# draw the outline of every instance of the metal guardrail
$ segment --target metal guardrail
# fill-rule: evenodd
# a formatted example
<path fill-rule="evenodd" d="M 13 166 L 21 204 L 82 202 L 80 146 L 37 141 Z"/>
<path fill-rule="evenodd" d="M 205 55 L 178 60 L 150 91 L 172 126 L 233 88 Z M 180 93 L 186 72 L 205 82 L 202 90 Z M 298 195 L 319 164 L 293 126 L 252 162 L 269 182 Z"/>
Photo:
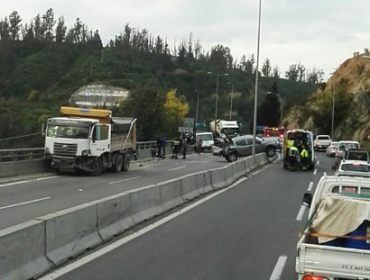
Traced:
<path fill-rule="evenodd" d="M 41 148 L 31 148 L 9 149 L 0 149 L 0 163 L 2 162 L 6 162 L 17 161 L 26 160 L 41 159 L 45 157 L 44 151 L 44 147 L 39 147 Z M 152 147 L 156 145 L 156 141 L 147 141 L 145 142 L 137 142 L 137 146 L 136 149 L 139 150 L 151 149 Z M 167 146 L 172 144 L 172 140 L 168 141 L 167 142 Z"/>

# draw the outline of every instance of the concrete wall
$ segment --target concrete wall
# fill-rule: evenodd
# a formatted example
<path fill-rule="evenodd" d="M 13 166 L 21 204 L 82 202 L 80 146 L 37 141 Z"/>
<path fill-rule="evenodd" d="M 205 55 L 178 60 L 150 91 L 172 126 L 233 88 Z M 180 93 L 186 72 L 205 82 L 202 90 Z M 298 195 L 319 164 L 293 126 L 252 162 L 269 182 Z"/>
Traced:
<path fill-rule="evenodd" d="M 265 154 L 258 154 L 253 169 L 251 157 L 242 159 L 220 168 L 192 174 L 175 179 L 129 191 L 47 215 L 25 223 L 0 231 L 0 280 L 30 279 L 61 265 L 70 259 L 78 256 L 88 250 L 122 233 L 138 224 L 161 214 L 209 192 L 228 186 L 237 180 L 245 176 L 251 171 L 268 162 Z"/>

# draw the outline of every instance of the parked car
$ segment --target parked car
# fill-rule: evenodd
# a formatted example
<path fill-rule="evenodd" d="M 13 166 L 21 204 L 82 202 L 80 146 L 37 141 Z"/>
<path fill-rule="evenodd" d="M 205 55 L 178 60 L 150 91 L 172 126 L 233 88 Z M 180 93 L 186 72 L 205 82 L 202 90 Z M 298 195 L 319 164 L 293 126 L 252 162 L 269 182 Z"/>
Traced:
<path fill-rule="evenodd" d="M 240 157 L 244 157 L 252 155 L 253 141 L 253 135 L 247 135 L 243 136 L 239 136 L 231 139 L 229 144 L 218 153 L 225 157 L 227 161 L 231 162 L 235 161 Z M 256 136 L 255 144 L 256 143 L 255 150 L 256 154 L 259 153 L 265 152 L 268 157 L 272 157 L 276 155 L 276 150 L 281 150 L 281 144 L 276 140 L 262 139 Z"/>
<path fill-rule="evenodd" d="M 336 154 L 336 150 L 337 152 L 339 142 L 331 142 L 329 146 L 327 147 L 326 151 L 326 155 L 330 157 L 334 157 Z"/>
<path fill-rule="evenodd" d="M 314 147 L 315 151 L 324 150 L 326 150 L 328 146 L 329 146 L 332 141 L 329 135 L 318 135 L 314 141 Z"/>

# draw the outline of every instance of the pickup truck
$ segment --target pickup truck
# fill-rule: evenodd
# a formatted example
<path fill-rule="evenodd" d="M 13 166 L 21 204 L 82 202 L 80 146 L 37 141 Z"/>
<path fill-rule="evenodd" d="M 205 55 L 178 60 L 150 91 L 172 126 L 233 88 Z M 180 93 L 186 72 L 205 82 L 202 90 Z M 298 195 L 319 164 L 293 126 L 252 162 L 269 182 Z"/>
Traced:
<path fill-rule="evenodd" d="M 361 198 L 363 201 L 365 197 L 370 200 L 370 175 L 363 173 L 350 172 L 332 176 L 324 175 L 320 180 L 314 194 L 308 192 L 304 194 L 303 201 L 303 205 L 310 207 L 307 224 L 300 237 L 297 245 L 296 266 L 296 271 L 298 275 L 298 280 L 334 280 L 357 279 L 370 279 L 370 250 L 342 247 L 330 245 L 319 244 L 313 236 L 316 236 L 311 227 L 318 208 L 324 197 L 328 195 L 348 196 L 354 199 Z"/>
<path fill-rule="evenodd" d="M 318 135 L 314 141 L 314 147 L 315 151 L 324 150 L 326 150 L 329 145 L 330 145 L 332 141 L 329 135 Z"/>

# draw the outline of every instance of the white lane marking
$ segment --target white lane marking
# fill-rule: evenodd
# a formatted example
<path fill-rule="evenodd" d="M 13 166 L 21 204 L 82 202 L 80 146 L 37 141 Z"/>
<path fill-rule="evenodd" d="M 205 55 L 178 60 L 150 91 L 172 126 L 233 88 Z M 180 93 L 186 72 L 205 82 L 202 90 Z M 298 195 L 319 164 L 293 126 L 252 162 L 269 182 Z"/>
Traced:
<path fill-rule="evenodd" d="M 306 208 L 306 206 L 302 205 L 297 215 L 296 220 L 297 221 L 301 221 L 305 212 Z"/>
<path fill-rule="evenodd" d="M 104 255 L 141 236 L 164 224 L 189 211 L 196 207 L 221 194 L 237 186 L 244 181 L 259 173 L 269 167 L 265 166 L 264 168 L 256 172 L 250 174 L 250 177 L 246 177 L 239 180 L 233 184 L 228 187 L 223 189 L 203 198 L 196 202 L 160 220 L 121 239 L 96 251 L 93 253 L 82 258 L 51 273 L 46 275 L 38 280 L 54 280 L 84 265 Z"/>
<path fill-rule="evenodd" d="M 0 185 L 0 189 L 1 188 L 9 186 L 21 184 L 31 182 L 28 180 L 24 180 L 26 181 L 21 181 L 9 183 L 4 184 Z"/>
<path fill-rule="evenodd" d="M 315 169 L 313 174 L 316 175 L 317 173 L 317 169 Z"/>
<path fill-rule="evenodd" d="M 182 169 L 188 167 L 186 166 L 179 166 L 181 167 L 178 167 L 174 168 L 168 170 L 171 171 Z"/>
<path fill-rule="evenodd" d="M 52 197 L 45 197 L 43 198 L 42 198 L 30 201 L 14 204 L 6 206 L 0 207 L 0 210 L 11 208 L 13 208 L 19 206 L 30 204 L 50 199 Z"/>
<path fill-rule="evenodd" d="M 317 161 L 317 165 L 321 164 L 320 163 L 320 161 Z"/>
<path fill-rule="evenodd" d="M 36 181 L 46 180 L 51 179 L 57 178 L 60 176 L 49 176 L 47 177 L 37 178 Z"/>
<path fill-rule="evenodd" d="M 114 184 L 128 181 L 133 180 L 140 178 L 142 177 L 140 176 L 136 176 L 138 177 L 134 177 L 121 180 L 112 182 L 109 182 L 109 184 Z"/>
<path fill-rule="evenodd" d="M 287 260 L 287 256 L 283 255 L 281 256 L 280 256 L 271 275 L 269 279 L 270 280 L 279 280 L 281 278 L 282 274 L 283 271 Z"/>
<path fill-rule="evenodd" d="M 313 182 L 310 182 L 309 186 L 307 191 L 312 191 L 313 187 Z"/>

